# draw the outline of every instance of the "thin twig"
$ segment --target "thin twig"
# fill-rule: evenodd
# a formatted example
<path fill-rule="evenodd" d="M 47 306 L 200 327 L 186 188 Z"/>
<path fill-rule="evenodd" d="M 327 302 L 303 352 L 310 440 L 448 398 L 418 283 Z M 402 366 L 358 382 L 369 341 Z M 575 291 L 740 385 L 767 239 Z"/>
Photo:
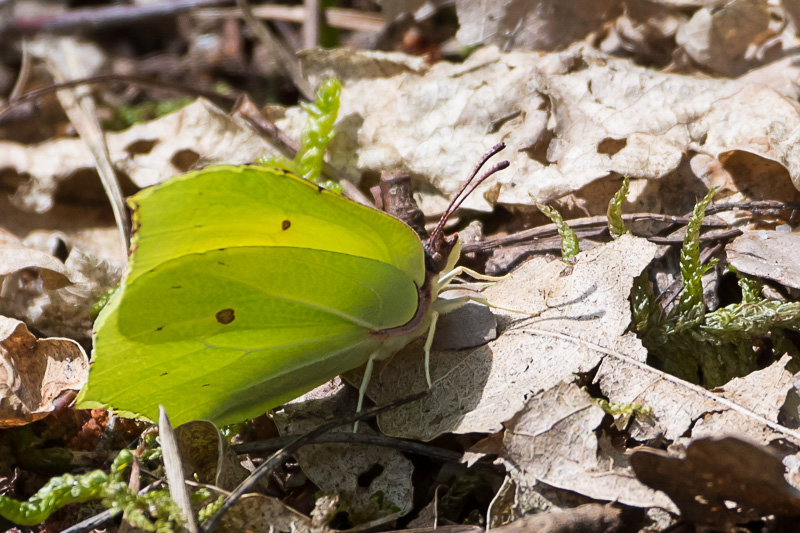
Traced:
<path fill-rule="evenodd" d="M 317 47 L 319 43 L 320 30 L 322 15 L 321 3 L 320 0 L 304 0 L 305 12 L 305 17 L 303 23 L 303 49 L 311 49 Z"/>
<path fill-rule="evenodd" d="M 7 26 L 1 28 L 6 32 L 13 35 L 31 35 L 39 32 L 56 33 L 73 33 L 80 30 L 92 30 L 130 24 L 175 15 L 185 11 L 203 7 L 223 6 L 233 4 L 232 0 L 172 0 L 156 3 L 129 5 L 118 5 L 103 7 L 80 9 L 71 9 L 57 15 L 13 18 Z"/>
<path fill-rule="evenodd" d="M 706 214 L 708 215 L 720 212 L 738 209 L 750 211 L 756 213 L 767 211 L 784 210 L 800 210 L 800 203 L 796 202 L 786 202 L 767 200 L 761 201 L 749 201 L 715 204 L 710 205 L 706 209 Z"/>
<path fill-rule="evenodd" d="M 410 440 L 388 437 L 381 435 L 370 435 L 359 433 L 343 432 L 341 433 L 328 433 L 320 436 L 308 444 L 315 444 L 342 443 L 372 445 L 425 456 L 439 461 L 448 462 L 460 461 L 462 457 L 461 453 L 446 450 Z M 238 454 L 270 451 L 282 448 L 295 440 L 296 436 L 286 436 L 262 441 L 252 442 L 233 446 L 233 450 Z"/>
<path fill-rule="evenodd" d="M 322 17 L 329 26 L 342 29 L 377 33 L 383 30 L 385 23 L 383 18 L 380 14 L 345 8 L 327 8 L 322 12 Z M 258 18 L 266 20 L 277 20 L 296 23 L 303 23 L 306 19 L 306 7 L 274 4 L 266 5 L 251 6 L 252 13 Z M 241 11 L 236 8 L 209 8 L 198 10 L 193 16 L 202 19 L 216 19 L 230 17 L 242 17 Z"/>
<path fill-rule="evenodd" d="M 57 96 L 65 112 L 81 138 L 87 144 L 95 161 L 96 169 L 113 211 L 121 239 L 121 244 L 126 252 L 130 243 L 131 224 L 129 215 L 125 205 L 120 185 L 110 157 L 104 133 L 97 118 L 95 103 L 88 91 L 79 95 L 77 90 L 65 90 L 57 91 Z M 61 38 L 58 42 L 65 59 L 65 65 L 59 65 L 54 58 L 56 54 L 55 42 L 49 42 L 50 54 L 45 58 L 49 70 L 57 82 L 62 82 L 71 74 L 83 75 L 82 68 L 72 41 Z"/>
<path fill-rule="evenodd" d="M 29 78 L 32 63 L 30 49 L 27 40 L 23 39 L 22 42 L 22 53 L 21 64 L 18 76 L 14 86 L 9 96 L 8 101 L 16 101 L 22 94 Z"/>
<path fill-rule="evenodd" d="M 496 248 L 519 244 L 535 240 L 552 237 L 558 234 L 555 224 L 548 224 L 505 236 L 474 243 L 465 243 L 463 247 L 463 253 L 491 251 Z M 623 220 L 628 223 L 648 220 L 650 221 L 688 225 L 690 217 L 686 216 L 675 216 L 652 213 L 622 215 Z M 567 221 L 570 227 L 577 232 L 579 229 L 601 226 L 607 226 L 607 216 L 586 217 Z M 702 223 L 703 227 L 727 227 L 727 223 L 706 218 Z"/>
<path fill-rule="evenodd" d="M 712 232 L 699 236 L 699 242 L 706 243 L 730 239 L 740 235 L 744 232 L 738 228 L 732 228 L 727 230 Z M 656 244 L 664 245 L 679 244 L 683 243 L 684 237 L 677 235 L 673 236 L 659 237 L 660 236 L 647 237 L 647 240 Z"/>
<path fill-rule="evenodd" d="M 100 85 L 112 83 L 126 83 L 154 89 L 162 89 L 205 98 L 217 104 L 230 109 L 236 103 L 238 95 L 230 96 L 221 95 L 212 91 L 208 91 L 188 85 L 133 75 L 117 75 L 113 74 L 95 76 L 63 81 L 50 86 L 40 88 L 24 93 L 14 100 L 8 103 L 6 107 L 0 109 L 0 119 L 14 108 L 28 101 L 34 101 L 63 89 L 69 89 L 87 85 Z"/>

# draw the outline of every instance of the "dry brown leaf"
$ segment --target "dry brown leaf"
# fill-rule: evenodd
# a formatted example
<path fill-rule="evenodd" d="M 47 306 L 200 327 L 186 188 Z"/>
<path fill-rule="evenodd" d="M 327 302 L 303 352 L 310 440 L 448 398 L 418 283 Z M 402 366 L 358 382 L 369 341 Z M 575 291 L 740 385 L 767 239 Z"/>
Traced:
<path fill-rule="evenodd" d="M 345 79 L 337 140 L 345 147 L 358 147 L 358 158 L 350 161 L 345 174 L 398 167 L 427 180 L 447 196 L 452 194 L 471 169 L 473 159 L 464 154 L 478 154 L 502 139 L 509 147 L 503 155 L 511 161 L 511 167 L 494 178 L 466 201 L 469 208 L 486 209 L 494 203 L 529 208 L 531 193 L 541 202 L 576 193 L 592 211 L 606 208 L 607 196 L 600 203 L 588 185 L 613 173 L 652 179 L 669 177 L 680 182 L 682 194 L 660 202 L 651 198 L 652 186 L 644 189 L 655 212 L 669 208 L 690 210 L 695 198 L 688 198 L 684 191 L 703 186 L 709 175 L 703 166 L 694 172 L 684 162 L 688 152 L 716 160 L 736 180 L 768 187 L 766 194 L 784 201 L 800 196 L 800 145 L 794 138 L 800 133 L 800 105 L 755 79 L 729 80 L 671 74 L 641 67 L 581 45 L 557 54 L 517 52 L 503 54 L 493 47 L 477 51 L 463 64 L 438 63 L 426 69 L 414 70 L 398 62 L 392 70 L 385 65 L 397 56 L 315 52 L 306 55 L 306 69 L 316 82 L 333 72 Z"/>
<path fill-rule="evenodd" d="M 261 494 L 247 494 L 238 500 L 224 516 L 217 530 L 224 533 L 239 533 L 244 531 L 261 532 L 284 531 L 295 533 L 308 533 L 311 529 L 311 519 L 282 503 L 279 499 Z"/>
<path fill-rule="evenodd" d="M 360 524 L 367 521 L 372 526 L 390 522 L 409 512 L 413 508 L 412 464 L 401 452 L 383 447 L 346 443 L 306 445 L 294 454 L 303 471 L 313 483 L 326 493 L 338 495 L 351 515 L 350 519 Z M 275 413 L 274 419 L 281 435 L 298 435 L 306 433 L 332 418 L 350 415 L 355 412 L 357 396 L 354 392 L 339 382 L 338 387 L 332 389 L 331 384 L 319 388 L 305 396 L 302 402 L 296 401 L 285 406 L 282 411 Z M 382 492 L 385 504 L 380 509 L 374 502 L 374 494 Z M 352 432 L 352 426 L 338 428 L 337 431 Z M 372 431 L 362 423 L 359 427 L 360 432 Z M 389 506 L 400 510 L 388 513 Z"/>
<path fill-rule="evenodd" d="M 577 492 L 599 500 L 612 500 L 638 507 L 660 507 L 675 510 L 668 498 L 636 481 L 624 452 L 613 449 L 606 437 L 599 440 L 595 432 L 605 416 L 605 412 L 583 391 L 573 384 L 562 383 L 530 398 L 524 408 L 507 423 L 504 440 L 505 450 L 501 455 L 501 460 L 516 483 L 522 487 L 530 487 L 541 481 L 549 485 Z"/>
<path fill-rule="evenodd" d="M 642 363 L 612 353 L 601 364 L 594 379 L 610 402 L 623 404 L 637 404 L 652 409 L 654 416 L 645 421 L 635 418 L 629 433 L 637 440 L 645 441 L 662 435 L 673 442 L 683 436 L 704 436 L 730 433 L 746 436 L 758 442 L 766 443 L 777 438 L 788 438 L 800 445 L 800 434 L 778 424 L 778 413 L 791 387 L 788 373 L 784 368 L 787 362 L 785 358 L 764 370 L 730 382 L 717 393 L 681 380 Z M 708 430 L 703 429 L 705 424 L 714 424 Z"/>
<path fill-rule="evenodd" d="M 587 3 L 581 0 L 513 0 L 505 2 L 487 2 L 483 0 L 456 0 L 456 7 L 459 23 L 457 38 L 462 45 L 485 44 L 495 44 L 503 49 L 556 50 L 565 48 L 574 42 L 581 40 L 589 33 L 600 29 L 604 22 L 618 15 L 622 7 L 617 0 L 599 0 Z"/>
<path fill-rule="evenodd" d="M 756 66 L 772 59 L 776 59 L 784 52 L 780 38 L 785 26 L 785 15 L 781 8 L 766 0 L 735 0 L 713 8 L 702 8 L 695 12 L 690 20 L 679 28 L 676 35 L 676 42 L 692 60 L 706 70 L 726 76 L 737 76 Z M 785 38 L 787 47 L 796 47 L 796 40 L 789 33 Z"/>
<path fill-rule="evenodd" d="M 644 240 L 627 236 L 607 245 L 580 254 L 574 267 L 558 261 L 533 260 L 505 280 L 486 290 L 484 296 L 499 305 L 532 313 L 542 311 L 541 315 L 532 319 L 504 313 L 500 316 L 502 333 L 497 340 L 470 352 L 437 352 L 431 356 L 431 375 L 434 385 L 427 397 L 379 417 L 381 430 L 390 435 L 429 440 L 443 433 L 496 432 L 524 406 L 528 397 L 565 381 L 572 381 L 575 374 L 589 372 L 599 364 L 605 354 L 585 345 L 583 338 L 645 360 L 646 352 L 634 335 L 624 333 L 630 321 L 629 296 L 633 280 L 653 258 L 655 246 Z M 421 345 L 417 342 L 398 354 L 373 377 L 369 392 L 379 404 L 426 389 Z"/>
<path fill-rule="evenodd" d="M 204 166 L 216 163 L 239 164 L 252 161 L 263 155 L 276 155 L 277 151 L 245 124 L 243 119 L 230 116 L 202 98 L 176 112 L 152 121 L 138 124 L 124 131 L 105 135 L 111 160 L 117 170 L 125 174 L 140 188 L 160 183 L 174 175 L 188 170 L 196 164 Z M 94 171 L 94 161 L 88 149 L 80 139 L 59 139 L 31 146 L 0 140 L 0 168 L 10 168 L 21 174 L 26 174 L 31 177 L 16 193 L 15 198 L 18 204 L 30 210 L 44 212 L 53 206 L 53 196 L 60 183 L 81 171 Z"/>
<path fill-rule="evenodd" d="M 52 290 L 68 286 L 69 284 L 80 280 L 80 278 L 70 279 L 67 269 L 62 261 L 50 254 L 27 246 L 10 234 L 3 232 L 0 236 L 0 280 L 14 273 L 28 269 L 37 269 L 46 290 Z M 8 289 L 4 287 L 0 297 L 4 297 Z"/>
<path fill-rule="evenodd" d="M 5 277 L 0 294 L 0 313 L 20 318 L 38 331 L 47 335 L 68 337 L 82 342 L 90 339 L 93 320 L 91 313 L 93 305 L 119 282 L 127 260 L 120 252 L 119 238 L 115 228 L 86 230 L 70 236 L 61 232 L 34 232 L 22 243 L 39 248 L 38 252 L 48 257 L 61 247 L 70 251 L 65 263 L 53 257 L 75 283 L 62 288 L 50 290 L 24 272 L 9 275 Z M 83 252 L 83 246 L 102 257 Z"/>
<path fill-rule="evenodd" d="M 800 516 L 800 491 L 788 484 L 784 478 L 784 468 L 779 458 L 768 448 L 752 444 L 734 437 L 696 440 L 689 445 L 683 458 L 676 457 L 660 450 L 642 448 L 634 452 L 630 459 L 637 476 L 649 486 L 666 492 L 679 507 L 683 518 L 689 522 L 712 525 L 727 532 L 736 524 L 742 524 L 770 514 Z"/>
<path fill-rule="evenodd" d="M 0 316 L 0 403 L 0 427 L 10 427 L 24 425 L 47 416 L 54 408 L 54 402 L 61 393 L 67 390 L 79 390 L 88 379 L 89 359 L 79 344 L 69 339 L 58 338 L 36 339 L 28 330 L 27 326 L 19 321 Z"/>
<path fill-rule="evenodd" d="M 800 289 L 800 234 L 761 230 L 746 232 L 726 246 L 727 261 L 741 273 L 772 280 L 791 288 Z"/>

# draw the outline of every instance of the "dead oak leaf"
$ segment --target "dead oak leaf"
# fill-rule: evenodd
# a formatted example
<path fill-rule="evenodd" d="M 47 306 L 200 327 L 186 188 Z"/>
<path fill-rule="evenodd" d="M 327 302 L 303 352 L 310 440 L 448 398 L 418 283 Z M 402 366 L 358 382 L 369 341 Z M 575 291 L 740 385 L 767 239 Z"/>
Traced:
<path fill-rule="evenodd" d="M 35 339 L 23 322 L 0 316 L 0 427 L 10 427 L 28 424 L 44 417 L 54 409 L 54 401 L 64 390 L 79 390 L 88 378 L 89 361 L 80 345 L 69 339 L 59 338 Z"/>

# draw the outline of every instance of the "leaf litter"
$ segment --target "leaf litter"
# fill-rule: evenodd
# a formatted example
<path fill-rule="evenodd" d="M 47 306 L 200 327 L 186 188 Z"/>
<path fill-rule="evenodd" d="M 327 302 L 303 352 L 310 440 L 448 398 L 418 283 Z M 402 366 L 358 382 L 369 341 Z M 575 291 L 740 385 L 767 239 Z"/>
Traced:
<path fill-rule="evenodd" d="M 396 54 L 332 51 L 306 53 L 305 65 L 313 80 L 335 71 L 347 82 L 330 165 L 349 178 L 393 166 L 430 181 L 421 203 L 427 212 L 437 210 L 470 168 L 464 153 L 479 153 L 500 138 L 512 147 L 512 170 L 486 185 L 467 206 L 484 211 L 499 205 L 523 211 L 531 208 L 530 195 L 543 202 L 554 200 L 591 214 L 603 212 L 608 196 L 597 191 L 616 188 L 606 178 L 626 173 L 642 179 L 632 187 L 631 204 L 655 212 L 687 212 L 696 199 L 689 192 L 723 184 L 722 196 L 730 200 L 767 199 L 797 202 L 800 179 L 796 138 L 800 108 L 785 92 L 797 66 L 787 64 L 780 77 L 766 78 L 755 71 L 733 80 L 677 75 L 640 67 L 581 45 L 553 54 L 480 50 L 462 64 L 428 64 Z M 386 434 L 428 440 L 450 433 L 503 435 L 504 448 L 496 452 L 521 495 L 543 483 L 602 501 L 614 500 L 633 506 L 677 509 L 663 495 L 648 488 L 635 478 L 626 446 L 614 439 L 597 398 L 647 408 L 651 415 L 635 414 L 623 430 L 633 444 L 659 444 L 661 438 L 692 451 L 705 438 L 733 432 L 761 445 L 780 444 L 790 481 L 797 477 L 800 416 L 787 401 L 795 389 L 788 358 L 710 392 L 646 366 L 646 351 L 630 331 L 630 290 L 634 279 L 656 255 L 656 247 L 642 239 L 628 237 L 581 253 L 575 266 L 537 258 L 483 293 L 493 303 L 539 315 L 531 318 L 498 311 L 499 337 L 478 349 L 436 352 L 432 360 L 433 389 L 427 398 L 379 418 Z M 244 123 L 200 100 L 181 111 L 108 137 L 112 161 L 139 187 L 157 183 L 195 164 L 238 163 L 275 151 Z M 37 146 L 1 143 L 0 165 L 33 177 L 17 193 L 18 204 L 41 212 L 54 204 L 56 190 L 80 170 L 93 168 L 90 154 L 78 140 L 62 139 Z M 786 251 L 792 235 L 773 232 L 764 240 L 758 231 L 746 234 L 727 247 L 731 263 L 742 271 L 797 289 L 794 265 Z M 418 343 L 384 364 L 368 392 L 379 403 L 425 388 Z M 321 447 L 324 452 L 297 455 L 308 475 L 346 479 L 386 458 L 364 457 L 366 464 Z M 694 43 L 704 12 L 694 22 L 679 18 L 671 33 L 694 29 L 678 42 L 692 60 L 733 76 L 745 69 Z M 60 282 L 98 279 L 98 273 L 55 263 L 52 256 L 26 252 L 12 257 L 23 266 L 4 275 L 36 268 L 43 281 L 53 271 Z M 326 402 L 317 399 L 287 407 L 280 417 L 297 432 L 312 426 L 337 403 L 338 393 Z M 298 108 L 273 109 L 279 126 L 290 135 L 300 129 L 304 118 Z M 409 480 L 395 503 L 405 509 L 410 501 L 410 464 L 396 466 L 388 481 Z M 672 499 L 688 517 L 696 511 L 679 499 Z M 771 465 L 774 484 L 784 467 Z M 100 290 L 94 286 L 85 300 L 94 299 Z M 713 468 L 713 452 L 701 461 Z M 85 321 L 70 331 L 89 331 Z M 376 98 L 377 94 L 397 94 L 397 99 Z M 726 22 L 711 18 L 707 29 Z M 748 9 L 761 3 L 738 2 Z M 712 522 L 727 525 L 727 517 Z"/>

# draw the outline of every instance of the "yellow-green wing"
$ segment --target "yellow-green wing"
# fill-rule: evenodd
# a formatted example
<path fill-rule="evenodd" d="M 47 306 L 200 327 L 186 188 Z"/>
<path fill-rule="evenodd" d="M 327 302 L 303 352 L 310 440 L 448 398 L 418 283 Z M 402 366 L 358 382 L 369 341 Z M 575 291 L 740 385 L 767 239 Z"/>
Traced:
<path fill-rule="evenodd" d="M 299 395 L 345 371 L 364 363 L 381 344 L 370 332 L 406 324 L 415 314 L 418 302 L 418 267 L 424 277 L 421 243 L 407 227 L 395 219 L 322 191 L 292 176 L 258 167 L 216 167 L 181 177 L 136 197 L 138 226 L 130 274 L 96 321 L 93 360 L 89 382 L 79 396 L 79 407 L 103 406 L 155 420 L 161 403 L 176 424 L 199 417 L 223 425 L 256 416 Z M 420 257 L 419 266 L 398 252 L 394 243 Z"/>

